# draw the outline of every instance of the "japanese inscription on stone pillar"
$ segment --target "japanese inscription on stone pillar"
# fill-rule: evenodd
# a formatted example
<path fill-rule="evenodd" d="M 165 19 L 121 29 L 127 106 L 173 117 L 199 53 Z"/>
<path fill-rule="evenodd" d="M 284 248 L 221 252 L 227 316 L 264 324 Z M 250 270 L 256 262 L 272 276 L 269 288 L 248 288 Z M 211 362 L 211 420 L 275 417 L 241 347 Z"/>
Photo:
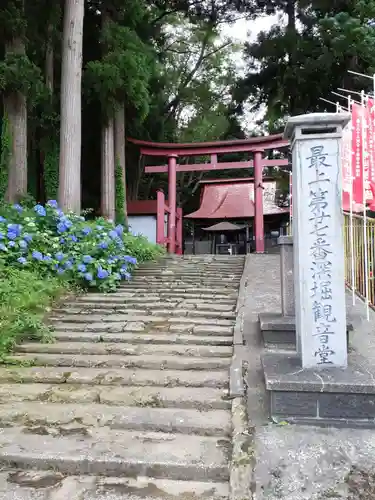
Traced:
<path fill-rule="evenodd" d="M 324 140 L 320 143 L 316 141 L 306 142 L 303 151 L 308 153 L 304 160 L 304 172 L 307 178 L 307 217 L 308 259 L 310 270 L 306 269 L 309 275 L 307 281 L 310 285 L 310 310 L 305 313 L 310 314 L 311 330 L 312 342 L 308 342 L 312 350 L 311 354 L 315 360 L 316 365 L 342 365 L 346 363 L 342 358 L 342 340 L 346 344 L 346 338 L 342 338 L 343 332 L 346 336 L 346 327 L 342 320 L 343 313 L 345 318 L 345 302 L 341 301 L 344 293 L 344 282 L 343 269 L 338 269 L 336 265 L 341 266 L 342 260 L 338 257 L 343 250 L 337 246 L 343 244 L 337 235 L 341 228 L 336 227 L 339 222 L 333 212 L 337 211 L 337 203 L 341 203 L 341 191 L 339 187 L 338 177 L 339 173 L 338 157 L 329 145 L 333 145 Z M 336 298 L 335 293 L 341 296 Z"/>

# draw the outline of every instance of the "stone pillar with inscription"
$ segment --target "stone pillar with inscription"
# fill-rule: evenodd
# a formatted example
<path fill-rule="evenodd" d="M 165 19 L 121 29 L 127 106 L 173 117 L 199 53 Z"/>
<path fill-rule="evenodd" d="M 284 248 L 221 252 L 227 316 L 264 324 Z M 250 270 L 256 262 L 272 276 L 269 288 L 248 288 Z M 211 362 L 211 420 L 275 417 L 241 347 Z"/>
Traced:
<path fill-rule="evenodd" d="M 293 222 L 295 298 L 297 346 L 304 368 L 333 367 L 347 367 L 346 305 L 345 300 L 344 251 L 341 176 L 341 146 L 342 130 L 349 120 L 349 115 L 340 113 L 334 114 L 312 114 L 293 117 L 288 122 L 285 135 L 290 138 L 293 158 L 293 190 L 294 218 Z"/>

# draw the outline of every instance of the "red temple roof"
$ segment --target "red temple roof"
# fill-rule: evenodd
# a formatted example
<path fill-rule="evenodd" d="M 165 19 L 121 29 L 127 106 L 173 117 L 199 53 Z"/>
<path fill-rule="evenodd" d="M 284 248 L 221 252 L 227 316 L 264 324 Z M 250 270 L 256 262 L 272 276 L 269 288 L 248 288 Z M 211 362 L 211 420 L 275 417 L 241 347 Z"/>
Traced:
<path fill-rule="evenodd" d="M 233 180 L 226 182 L 220 180 L 215 183 L 213 181 L 203 184 L 203 190 L 201 198 L 201 204 L 198 210 L 186 216 L 187 218 L 198 219 L 246 219 L 254 217 L 255 213 L 254 196 L 254 182 L 249 179 Z M 263 204 L 264 215 L 280 214 L 289 212 L 289 208 L 280 208 L 275 204 L 276 181 L 264 181 Z"/>

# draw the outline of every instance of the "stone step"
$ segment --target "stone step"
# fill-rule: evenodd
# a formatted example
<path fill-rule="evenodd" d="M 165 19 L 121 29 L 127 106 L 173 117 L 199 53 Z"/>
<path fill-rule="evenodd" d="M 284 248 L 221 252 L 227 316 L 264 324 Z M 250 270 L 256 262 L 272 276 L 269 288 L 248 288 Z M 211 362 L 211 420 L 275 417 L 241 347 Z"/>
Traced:
<path fill-rule="evenodd" d="M 117 322 L 109 322 L 83 323 L 62 321 L 54 321 L 52 325 L 55 332 L 87 332 L 103 334 L 108 333 L 133 333 L 137 334 L 144 333 L 157 334 L 160 332 L 164 334 L 171 333 L 182 333 L 194 335 L 219 336 L 232 336 L 233 331 L 233 327 L 229 326 L 207 325 L 198 325 L 192 322 L 184 323 L 151 323 L 147 325 L 141 321 Z"/>
<path fill-rule="evenodd" d="M 35 435 L 32 429 L 25 427 L 0 428 L 0 466 L 7 466 L 11 463 L 14 468 L 52 470 L 69 475 L 92 474 L 121 477 L 125 476 L 136 477 L 137 475 L 176 480 L 212 481 L 223 481 L 229 479 L 228 461 L 231 445 L 230 441 L 221 437 L 186 436 L 182 434 L 141 432 L 114 430 L 105 427 L 99 428 L 91 428 L 87 436 L 61 436 L 57 440 L 53 433 L 41 434 L 42 430 L 37 428 Z"/>
<path fill-rule="evenodd" d="M 222 282 L 220 287 L 211 284 L 201 285 L 200 283 L 198 287 L 194 281 L 190 284 L 184 283 L 179 284 L 174 281 L 166 282 L 150 282 L 146 281 L 144 282 L 133 282 L 120 284 L 117 290 L 123 291 L 127 291 L 131 290 L 140 291 L 140 290 L 148 292 L 153 291 L 185 291 L 193 291 L 196 293 L 207 293 L 209 294 L 220 293 L 224 294 L 238 291 L 238 285 L 231 284 L 226 286 Z"/>
<path fill-rule="evenodd" d="M 216 357 L 202 358 L 178 356 L 142 355 L 138 356 L 108 355 L 99 355 L 53 354 L 33 352 L 23 353 L 11 357 L 15 362 L 22 363 L 33 363 L 40 366 L 90 367 L 103 368 L 136 368 L 156 370 L 163 370 L 167 369 L 174 370 L 221 370 L 228 369 L 230 364 L 231 358 L 220 358 Z"/>
<path fill-rule="evenodd" d="M 222 301 L 232 303 L 237 301 L 238 293 L 227 293 L 223 294 L 213 293 L 212 290 L 207 293 L 203 294 L 192 292 L 166 292 L 164 289 L 159 292 L 146 292 L 133 291 L 123 292 L 119 291 L 115 293 L 103 295 L 102 298 L 103 302 L 115 300 L 137 301 L 137 302 L 157 299 L 158 300 L 197 300 L 221 302 Z M 81 300 L 85 300 L 87 296 L 91 301 L 94 296 L 96 301 L 99 294 L 90 293 L 84 296 L 83 295 Z M 76 299 L 80 301 L 80 298 Z"/>
<path fill-rule="evenodd" d="M 170 277 L 166 278 L 153 276 L 143 276 L 134 276 L 130 284 L 132 286 L 138 285 L 142 285 L 145 283 L 154 285 L 158 284 L 161 286 L 165 285 L 192 286 L 197 286 L 198 282 L 200 287 L 216 286 L 223 287 L 233 287 L 238 286 L 239 279 L 235 277 L 219 277 L 215 279 L 202 279 L 198 281 L 193 278 L 184 278 Z"/>
<path fill-rule="evenodd" d="M 210 372 L 206 371 L 162 370 L 147 370 L 95 368 L 75 367 L 72 371 L 64 367 L 32 366 L 34 367 L 24 367 L 0 368 L 0 383 L 19 383 L 68 384 L 112 386 L 126 386 L 143 387 L 148 386 L 174 388 L 181 388 L 181 392 L 185 388 L 205 388 L 226 389 L 228 385 L 228 373 L 227 369 L 220 371 L 219 370 Z"/>
<path fill-rule="evenodd" d="M 120 407 L 91 403 L 82 404 L 35 402 L 28 401 L 19 403 L 3 404 L 0 408 L 0 427 L 24 426 L 32 432 L 58 436 L 71 435 L 85 436 L 89 435 L 92 428 L 105 427 L 110 429 L 129 430 L 144 432 L 157 432 L 209 436 L 217 436 L 228 437 L 231 433 L 231 412 L 224 410 L 207 410 L 203 412 L 193 409 L 142 407 Z"/>
<path fill-rule="evenodd" d="M 60 308 L 55 311 L 62 312 L 68 311 L 79 313 L 83 312 L 95 314 L 100 313 L 112 314 L 117 313 L 123 314 L 131 310 L 133 314 L 136 309 L 138 314 L 142 314 L 145 310 L 149 311 L 152 310 L 152 314 L 161 314 L 160 311 L 166 311 L 170 314 L 177 310 L 182 312 L 183 310 L 193 315 L 192 311 L 198 311 L 200 316 L 204 314 L 209 315 L 216 312 L 223 313 L 233 313 L 236 307 L 236 303 L 227 304 L 203 302 L 199 303 L 179 301 L 169 302 L 152 299 L 146 302 L 131 302 L 124 300 L 112 302 L 108 301 L 104 302 L 85 300 L 87 301 L 68 301 L 64 304 L 64 308 Z"/>
<path fill-rule="evenodd" d="M 117 343 L 140 344 L 146 343 L 149 344 L 175 344 L 192 345 L 233 346 L 233 336 L 206 336 L 177 334 L 147 333 L 139 333 L 135 332 L 131 333 L 103 333 L 103 334 L 91 332 L 73 331 L 55 331 L 53 335 L 55 340 L 67 342 L 106 342 Z"/>
<path fill-rule="evenodd" d="M 200 498 L 207 500 L 229 500 L 229 483 L 217 482 L 176 481 L 165 479 L 158 479 L 147 477 L 128 478 L 124 477 L 107 477 L 90 475 L 80 476 L 66 476 L 56 471 L 29 470 L 25 471 L 12 469 L 0 472 L 0 499 L 5 500 L 133 500 L 139 499 L 158 500 L 196 500 Z"/>
<path fill-rule="evenodd" d="M 69 314 L 71 313 L 58 314 L 57 310 L 49 320 L 53 323 L 64 321 L 70 323 L 87 323 L 88 321 L 91 323 L 120 323 L 133 322 L 156 323 L 162 324 L 164 326 L 177 323 L 181 324 L 185 323 L 198 325 L 227 326 L 232 326 L 235 322 L 231 319 L 196 317 L 189 317 L 191 318 L 183 317 L 177 318 L 166 315 L 140 314 L 137 313 L 133 314 L 130 310 L 125 314 L 114 314 L 110 315 L 106 314 Z"/>
<path fill-rule="evenodd" d="M 193 357 L 209 358 L 214 357 L 227 358 L 232 356 L 233 347 L 223 346 L 187 345 L 179 344 L 175 345 L 165 344 L 134 344 L 95 342 L 58 342 L 49 344 L 33 343 L 26 343 L 15 346 L 14 351 L 20 353 L 64 354 L 75 354 L 91 356 L 94 355 L 115 355 L 127 357 L 132 357 L 148 355 L 160 356 Z"/>
<path fill-rule="evenodd" d="M 89 386 L 85 384 L 71 384 L 67 383 L 54 385 L 39 383 L 8 384 L 3 382 L 0 386 L 0 404 L 15 402 L 36 401 L 51 403 L 74 403 L 78 404 L 97 403 L 113 406 L 170 408 L 195 409 L 202 411 L 216 409 L 227 410 L 231 408 L 231 402 L 228 398 L 228 393 L 226 389 L 218 389 L 203 387 L 198 389 L 186 387 L 157 387 L 153 386 L 133 387 L 122 386 L 118 387 L 112 387 L 100 385 Z"/>
<path fill-rule="evenodd" d="M 148 294 L 140 297 L 136 295 L 129 297 L 127 295 L 111 294 L 103 295 L 91 293 L 77 298 L 73 301 L 69 301 L 65 302 L 66 305 L 71 304 L 80 305 L 84 305 L 88 307 L 95 307 L 99 304 L 103 307 L 113 307 L 113 305 L 136 304 L 142 304 L 147 301 L 147 308 L 152 304 L 158 305 L 163 304 L 166 306 L 170 304 L 179 304 L 181 308 L 193 305 L 202 308 L 207 306 L 224 305 L 228 307 L 235 307 L 237 300 L 234 298 L 218 298 L 215 294 L 214 301 L 212 297 L 207 297 L 199 298 L 199 296 L 191 297 L 161 297 L 157 295 Z"/>
<path fill-rule="evenodd" d="M 93 315 L 105 315 L 109 316 L 126 315 L 140 315 L 162 316 L 168 315 L 182 317 L 215 318 L 221 318 L 235 320 L 236 316 L 233 311 L 223 310 L 219 310 L 220 305 L 211 310 L 199 310 L 193 309 L 193 304 L 191 309 L 180 308 L 176 307 L 164 307 L 166 304 L 158 305 L 158 308 L 149 308 L 148 304 L 146 303 L 143 308 L 136 308 L 137 306 L 126 305 L 120 306 L 111 309 L 97 305 L 96 308 L 87 308 L 84 306 L 73 305 L 69 307 L 61 308 L 55 310 L 55 314 L 74 315 L 79 315 L 81 321 L 82 318 L 88 318 Z"/>

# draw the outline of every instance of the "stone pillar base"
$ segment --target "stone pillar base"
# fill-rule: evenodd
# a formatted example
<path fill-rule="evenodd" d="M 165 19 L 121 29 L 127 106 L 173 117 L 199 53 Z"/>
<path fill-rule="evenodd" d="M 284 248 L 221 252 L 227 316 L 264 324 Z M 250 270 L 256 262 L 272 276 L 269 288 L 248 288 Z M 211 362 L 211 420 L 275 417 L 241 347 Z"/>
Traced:
<path fill-rule="evenodd" d="M 302 369 L 300 358 L 295 354 L 269 352 L 265 354 L 262 359 L 266 387 L 270 403 L 270 417 L 275 422 L 283 422 L 328 426 L 362 428 L 375 428 L 375 395 L 374 360 L 352 357 L 350 365 L 346 368 L 332 368 L 319 370 L 313 369 Z"/>
<path fill-rule="evenodd" d="M 296 322 L 294 316 L 285 316 L 280 313 L 261 313 L 259 316 L 260 329 L 263 341 L 265 346 L 274 346 L 294 348 L 296 347 Z M 350 334 L 353 330 L 353 326 L 347 318 L 347 336 L 348 344 L 349 346 Z"/>

